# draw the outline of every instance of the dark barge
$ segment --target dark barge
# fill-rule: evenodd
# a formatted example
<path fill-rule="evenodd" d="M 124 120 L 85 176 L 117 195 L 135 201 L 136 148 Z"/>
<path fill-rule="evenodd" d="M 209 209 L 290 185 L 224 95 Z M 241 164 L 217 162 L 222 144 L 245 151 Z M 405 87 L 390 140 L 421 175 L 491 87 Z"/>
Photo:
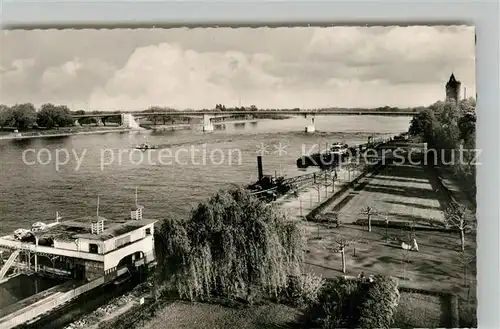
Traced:
<path fill-rule="evenodd" d="M 254 183 L 247 186 L 247 188 L 252 194 L 261 199 L 267 202 L 271 202 L 277 200 L 277 198 L 286 194 L 294 188 L 293 184 L 291 184 L 282 176 L 263 175 L 262 157 L 258 155 L 257 159 L 258 167 L 258 181 Z"/>

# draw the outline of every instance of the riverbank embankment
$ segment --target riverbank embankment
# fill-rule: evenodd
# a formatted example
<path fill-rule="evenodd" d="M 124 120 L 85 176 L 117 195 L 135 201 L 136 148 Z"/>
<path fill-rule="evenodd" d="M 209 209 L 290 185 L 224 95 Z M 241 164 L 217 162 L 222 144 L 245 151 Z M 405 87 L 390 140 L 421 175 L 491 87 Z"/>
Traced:
<path fill-rule="evenodd" d="M 58 130 L 54 131 L 32 132 L 24 133 L 14 133 L 7 135 L 0 135 L 0 140 L 20 140 L 42 138 L 67 137 L 71 136 L 86 135 L 98 134 L 117 133 L 122 133 L 134 131 L 139 131 L 129 128 L 114 127 L 104 129 L 104 128 L 92 130 L 70 130 L 62 131 Z"/>

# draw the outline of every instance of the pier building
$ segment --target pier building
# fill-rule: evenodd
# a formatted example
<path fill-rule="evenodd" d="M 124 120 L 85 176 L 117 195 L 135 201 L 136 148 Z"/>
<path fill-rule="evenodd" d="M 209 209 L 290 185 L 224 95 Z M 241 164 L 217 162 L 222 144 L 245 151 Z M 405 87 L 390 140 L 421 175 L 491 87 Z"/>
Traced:
<path fill-rule="evenodd" d="M 125 276 L 135 273 L 142 273 L 156 265 L 154 246 L 154 226 L 157 221 L 143 218 L 143 207 L 135 204 L 129 216 L 121 219 L 107 219 L 98 214 L 64 221 L 56 215 L 56 222 L 45 224 L 40 222 L 34 223 L 31 229 L 20 229 L 9 235 L 0 237 L 0 250 L 9 257 L 3 256 L 0 271 L 0 284 L 18 275 L 24 274 L 29 276 L 34 275 L 55 277 L 63 280 L 62 284 L 23 299 L 0 310 L 0 328 L 12 328 L 21 324 L 33 322 L 61 306 L 77 298 L 85 293 L 113 282 L 119 282 Z"/>
<path fill-rule="evenodd" d="M 156 221 L 142 218 L 142 206 L 136 206 L 131 210 L 129 218 L 112 220 L 99 216 L 90 216 L 64 221 L 57 220 L 47 225 L 42 229 L 27 231 L 21 238 L 13 234 L 0 237 L 0 249 L 10 253 L 0 270 L 0 282 L 11 269 L 16 268 L 31 272 L 81 279 L 89 281 L 101 276 L 112 276 L 119 267 L 126 266 L 137 268 L 141 266 L 155 264 L 154 245 L 154 225 Z"/>

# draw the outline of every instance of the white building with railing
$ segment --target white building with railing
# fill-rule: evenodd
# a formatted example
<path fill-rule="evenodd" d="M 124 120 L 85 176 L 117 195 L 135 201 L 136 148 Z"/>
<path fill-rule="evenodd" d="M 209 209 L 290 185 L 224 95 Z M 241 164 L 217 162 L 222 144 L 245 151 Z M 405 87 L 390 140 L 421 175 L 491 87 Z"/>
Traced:
<path fill-rule="evenodd" d="M 73 220 L 57 221 L 48 225 L 42 230 L 33 231 L 21 240 L 13 235 L 5 236 L 0 238 L 0 249 L 9 250 L 13 259 L 4 262 L 3 266 L 7 265 L 11 266 L 16 261 L 22 263 L 31 270 L 36 272 L 42 269 L 53 268 L 54 272 L 63 271 L 74 273 L 75 276 L 84 276 L 88 281 L 100 276 L 113 274 L 119 267 L 126 266 L 134 267 L 155 264 L 154 243 L 154 225 L 156 220 L 143 219 L 142 206 L 136 206 L 130 213 L 130 217 L 125 219 L 112 220 L 99 216 L 89 216 Z M 7 273 L 8 269 L 2 268 L 0 272 L 3 276 Z"/>

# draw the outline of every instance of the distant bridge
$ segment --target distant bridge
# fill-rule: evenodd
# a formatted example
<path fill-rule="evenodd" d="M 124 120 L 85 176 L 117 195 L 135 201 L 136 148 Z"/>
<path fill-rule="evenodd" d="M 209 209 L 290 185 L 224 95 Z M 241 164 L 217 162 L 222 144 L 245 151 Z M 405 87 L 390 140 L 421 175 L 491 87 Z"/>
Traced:
<path fill-rule="evenodd" d="M 163 112 L 125 111 L 117 113 L 116 112 L 100 113 L 89 113 L 71 116 L 75 119 L 93 117 L 108 117 L 119 116 L 123 114 L 128 114 L 139 117 L 158 115 L 175 116 L 202 116 L 207 115 L 211 116 L 244 115 L 293 115 L 302 116 L 313 115 L 317 116 L 328 115 L 328 116 L 335 115 L 367 115 L 390 116 L 412 116 L 417 113 L 413 110 L 384 111 L 376 110 L 362 110 L 311 110 L 307 111 L 295 110 L 273 110 L 253 111 L 249 110 L 215 111 L 179 111 Z"/>
<path fill-rule="evenodd" d="M 380 116 L 403 116 L 407 117 L 414 116 L 416 112 L 412 110 L 386 111 L 374 110 L 354 110 L 310 110 L 306 111 L 300 110 L 268 110 L 258 111 L 244 110 L 222 111 L 197 111 L 147 112 L 136 112 L 132 111 L 128 112 L 88 113 L 84 114 L 72 115 L 72 117 L 75 121 L 75 125 L 79 125 L 78 119 L 92 118 L 96 121 L 97 125 L 105 125 L 105 121 L 113 117 L 120 117 L 120 122 L 121 126 L 133 129 L 139 129 L 140 126 L 136 119 L 140 118 L 156 116 L 170 117 L 175 116 L 181 116 L 190 118 L 198 116 L 202 116 L 203 131 L 209 132 L 214 130 L 213 122 L 220 118 L 224 118 L 234 116 L 243 116 L 250 117 L 262 115 L 288 115 L 310 117 L 312 122 L 305 127 L 305 131 L 309 133 L 315 132 L 315 116 L 345 116 L 349 115 Z"/>

